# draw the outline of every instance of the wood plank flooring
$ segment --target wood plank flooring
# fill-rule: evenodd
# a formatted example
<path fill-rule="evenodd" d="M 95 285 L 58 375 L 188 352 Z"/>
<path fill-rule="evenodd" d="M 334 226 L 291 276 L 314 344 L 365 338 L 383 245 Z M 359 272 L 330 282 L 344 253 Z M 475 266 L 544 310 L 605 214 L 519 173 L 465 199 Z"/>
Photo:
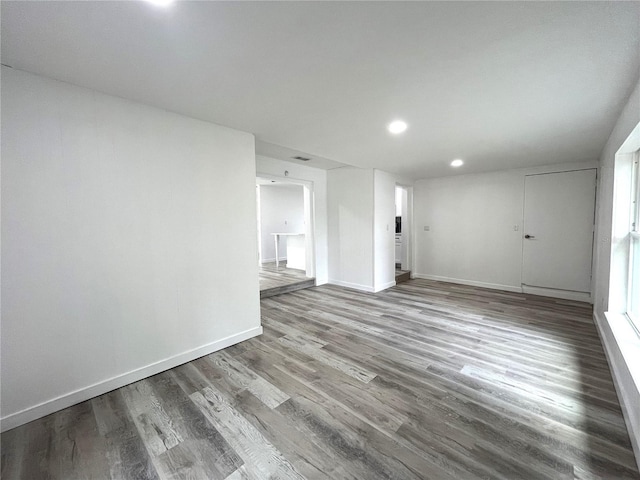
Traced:
<path fill-rule="evenodd" d="M 375 295 L 331 286 L 316 287 L 262 300 L 263 335 L 3 433 L 2 437 L 2 479 L 268 479 L 640 479 L 603 351 L 592 321 L 589 304 L 420 280 L 412 280 Z"/>
<path fill-rule="evenodd" d="M 260 293 L 261 299 L 295 291 L 298 290 L 311 287 L 315 285 L 315 278 L 306 277 L 306 273 L 301 270 L 287 268 L 285 262 L 281 262 L 277 268 L 274 262 L 261 265 L 259 270 L 260 286 Z"/>

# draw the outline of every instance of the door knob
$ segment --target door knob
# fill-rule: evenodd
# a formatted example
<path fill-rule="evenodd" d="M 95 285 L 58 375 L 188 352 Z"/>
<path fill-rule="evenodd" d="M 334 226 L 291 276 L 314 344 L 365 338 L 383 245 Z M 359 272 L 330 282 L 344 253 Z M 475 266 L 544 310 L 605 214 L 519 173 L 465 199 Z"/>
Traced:
<path fill-rule="evenodd" d="M 535 236 L 527 234 L 525 234 L 524 237 L 526 239 L 535 238 Z"/>

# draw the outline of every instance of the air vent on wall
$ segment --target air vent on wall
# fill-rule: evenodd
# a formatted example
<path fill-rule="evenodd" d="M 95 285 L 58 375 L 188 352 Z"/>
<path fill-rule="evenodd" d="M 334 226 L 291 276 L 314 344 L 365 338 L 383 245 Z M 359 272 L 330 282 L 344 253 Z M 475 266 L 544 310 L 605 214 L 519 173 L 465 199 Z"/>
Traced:
<path fill-rule="evenodd" d="M 305 157 L 299 156 L 295 156 L 291 158 L 302 161 L 309 161 L 312 159 Z"/>

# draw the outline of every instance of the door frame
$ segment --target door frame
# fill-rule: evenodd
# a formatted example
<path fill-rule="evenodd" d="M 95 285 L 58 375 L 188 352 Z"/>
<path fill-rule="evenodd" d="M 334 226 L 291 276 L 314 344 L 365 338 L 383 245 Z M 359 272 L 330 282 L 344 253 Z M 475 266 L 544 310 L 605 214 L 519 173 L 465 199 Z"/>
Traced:
<path fill-rule="evenodd" d="M 522 181 L 523 188 L 522 192 L 521 251 L 520 283 L 522 293 L 526 293 L 534 295 L 546 296 L 563 299 L 587 302 L 593 304 L 594 284 L 595 258 L 596 238 L 595 233 L 598 208 L 598 192 L 599 170 L 597 166 L 584 167 L 582 168 L 571 168 L 533 173 L 525 174 Z M 588 170 L 595 170 L 594 207 L 592 225 L 592 235 L 591 258 L 590 265 L 591 269 L 590 292 L 578 292 L 574 291 L 534 286 L 527 285 L 523 283 L 524 277 L 524 272 L 525 224 L 526 177 L 534 176 L 575 172 Z"/>
<path fill-rule="evenodd" d="M 415 247 L 416 243 L 414 238 L 413 223 L 413 186 L 400 183 L 395 183 L 395 188 L 402 188 L 406 193 L 406 201 L 402 211 L 402 230 L 403 238 L 407 243 L 401 258 L 401 268 L 404 270 L 414 271 L 414 267 L 413 263 L 415 256 Z"/>
<path fill-rule="evenodd" d="M 293 185 L 299 185 L 303 187 L 304 216 L 305 226 L 305 275 L 310 278 L 314 278 L 316 274 L 315 229 L 315 211 L 314 188 L 313 181 L 294 179 L 284 176 L 280 176 L 256 172 L 256 178 L 260 178 Z M 258 237 L 259 263 L 262 259 L 261 250 L 261 237 L 260 212 L 259 209 L 257 213 L 258 229 Z"/>

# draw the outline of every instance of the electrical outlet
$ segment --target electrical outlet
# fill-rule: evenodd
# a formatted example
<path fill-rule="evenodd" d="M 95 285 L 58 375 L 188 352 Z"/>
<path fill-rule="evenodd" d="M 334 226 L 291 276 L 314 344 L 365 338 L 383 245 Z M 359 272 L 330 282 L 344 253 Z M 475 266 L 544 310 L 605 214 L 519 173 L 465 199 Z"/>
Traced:
<path fill-rule="evenodd" d="M 518 226 L 517 224 L 513 226 L 513 230 L 517 232 L 518 230 L 519 232 L 519 224 Z"/>

